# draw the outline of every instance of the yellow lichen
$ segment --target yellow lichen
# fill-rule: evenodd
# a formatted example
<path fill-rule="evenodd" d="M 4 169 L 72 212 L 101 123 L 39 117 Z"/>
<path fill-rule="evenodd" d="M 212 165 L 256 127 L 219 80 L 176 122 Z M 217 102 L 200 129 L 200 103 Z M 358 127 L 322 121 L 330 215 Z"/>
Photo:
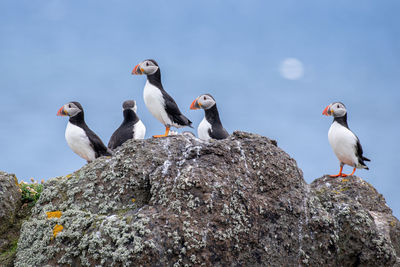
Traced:
<path fill-rule="evenodd" d="M 134 202 L 137 200 L 134 198 L 133 197 L 131 201 Z"/>
<path fill-rule="evenodd" d="M 55 211 L 53 212 L 46 212 L 47 216 L 48 219 L 53 218 L 60 218 L 62 216 L 62 212 L 60 211 Z"/>
<path fill-rule="evenodd" d="M 69 174 L 64 177 L 69 178 L 72 176 L 72 175 L 73 174 Z"/>
<path fill-rule="evenodd" d="M 348 179 L 343 178 L 342 181 L 343 182 L 348 182 L 350 180 Z"/>
<path fill-rule="evenodd" d="M 55 225 L 54 229 L 53 230 L 53 237 L 56 237 L 58 233 L 62 231 L 63 230 L 63 226 L 61 225 L 57 225 L 59 224 Z"/>

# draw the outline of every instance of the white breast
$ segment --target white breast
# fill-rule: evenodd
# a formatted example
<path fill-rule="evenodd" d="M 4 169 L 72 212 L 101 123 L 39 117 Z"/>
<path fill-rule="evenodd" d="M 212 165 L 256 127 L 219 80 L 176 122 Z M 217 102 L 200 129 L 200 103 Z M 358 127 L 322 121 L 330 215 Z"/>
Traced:
<path fill-rule="evenodd" d="M 172 123 L 167 114 L 165 110 L 165 102 L 163 96 L 161 92 L 157 87 L 153 85 L 147 80 L 145 86 L 143 95 L 145 104 L 148 109 L 153 116 L 163 124 L 166 125 L 172 125 Z"/>
<path fill-rule="evenodd" d="M 339 160 L 341 162 L 354 167 L 358 164 L 358 159 L 356 155 L 356 149 L 357 139 L 355 135 L 351 131 L 345 127 L 334 121 L 331 126 L 328 133 L 328 139 L 331 146 L 335 154 Z"/>
<path fill-rule="evenodd" d="M 209 129 L 210 131 L 212 127 L 210 123 L 204 118 L 201 122 L 198 127 L 198 137 L 203 140 L 208 140 L 212 138 L 209 135 Z"/>
<path fill-rule="evenodd" d="M 67 143 L 72 150 L 81 157 L 88 161 L 93 161 L 95 158 L 95 153 L 91 146 L 90 145 L 90 141 L 88 137 L 86 135 L 83 129 L 69 122 L 68 123 L 65 133 L 65 136 Z"/>
<path fill-rule="evenodd" d="M 140 119 L 134 126 L 133 128 L 134 134 L 133 138 L 136 139 L 144 139 L 145 133 L 146 133 L 146 129 L 144 125 Z"/>

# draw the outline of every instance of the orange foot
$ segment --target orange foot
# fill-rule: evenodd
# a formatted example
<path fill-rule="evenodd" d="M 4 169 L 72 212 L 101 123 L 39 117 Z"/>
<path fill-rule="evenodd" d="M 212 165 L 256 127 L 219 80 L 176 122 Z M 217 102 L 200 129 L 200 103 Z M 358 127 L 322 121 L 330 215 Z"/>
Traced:
<path fill-rule="evenodd" d="M 352 173 L 347 176 L 351 176 L 354 175 L 354 174 L 356 170 L 356 168 L 354 168 Z"/>
<path fill-rule="evenodd" d="M 328 175 L 333 178 L 340 177 L 347 177 L 353 175 L 353 173 L 351 174 L 340 173 L 336 175 Z"/>
<path fill-rule="evenodd" d="M 162 135 L 154 135 L 153 138 L 159 138 L 169 136 L 164 134 Z"/>
<path fill-rule="evenodd" d="M 170 127 L 166 127 L 166 131 L 165 134 L 161 135 L 154 135 L 153 138 L 167 137 L 169 133 L 170 129 Z"/>
<path fill-rule="evenodd" d="M 335 175 L 331 175 L 329 176 L 333 178 L 340 177 L 346 177 L 354 175 L 354 174 L 356 170 L 356 168 L 354 168 L 352 173 L 350 174 L 346 174 L 342 173 L 343 167 L 341 167 L 339 173 L 340 174 Z"/>
<path fill-rule="evenodd" d="M 331 178 L 342 177 L 346 177 L 342 175 L 346 175 L 342 173 L 343 167 L 344 166 L 340 166 L 340 170 L 338 174 L 336 175 L 330 175 Z"/>

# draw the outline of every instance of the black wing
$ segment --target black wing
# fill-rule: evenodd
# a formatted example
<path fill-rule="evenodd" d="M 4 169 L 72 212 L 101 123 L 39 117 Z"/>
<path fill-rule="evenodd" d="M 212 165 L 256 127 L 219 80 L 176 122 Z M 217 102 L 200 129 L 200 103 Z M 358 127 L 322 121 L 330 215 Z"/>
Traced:
<path fill-rule="evenodd" d="M 176 103 L 172 97 L 164 90 L 161 90 L 165 101 L 165 108 L 167 113 L 169 117 L 173 122 L 183 126 L 189 126 L 191 127 L 192 122 L 181 113 Z"/>
<path fill-rule="evenodd" d="M 356 153 L 360 163 L 364 165 L 365 165 L 364 160 L 366 161 L 370 161 L 371 160 L 363 156 L 363 150 L 360 142 L 357 136 L 356 150 Z"/>
<path fill-rule="evenodd" d="M 125 142 L 130 139 L 132 139 L 134 134 L 133 131 L 133 125 L 134 123 L 132 121 L 131 125 L 122 124 L 113 134 L 110 139 L 108 144 L 108 148 L 113 149 L 114 149 L 120 146 Z"/>
<path fill-rule="evenodd" d="M 208 132 L 211 138 L 219 140 L 227 138 L 229 135 L 229 134 L 222 126 L 220 127 L 216 127 L 208 130 Z"/>
<path fill-rule="evenodd" d="M 89 129 L 87 125 L 86 126 L 85 124 L 84 129 L 88 137 L 92 147 L 94 149 L 95 153 L 95 158 L 97 158 L 101 156 L 111 156 L 111 154 L 107 147 L 105 147 L 105 146 L 101 140 L 93 131 Z"/>

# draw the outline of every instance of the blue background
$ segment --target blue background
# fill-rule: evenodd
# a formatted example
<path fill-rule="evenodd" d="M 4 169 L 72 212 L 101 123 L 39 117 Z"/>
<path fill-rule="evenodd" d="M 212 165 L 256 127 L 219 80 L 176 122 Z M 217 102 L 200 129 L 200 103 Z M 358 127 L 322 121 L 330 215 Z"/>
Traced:
<path fill-rule="evenodd" d="M 370 171 L 359 170 L 355 173 L 369 182 L 383 194 L 396 215 L 400 215 L 399 177 L 397 167 L 400 161 L 399 150 L 399 121 L 398 117 L 400 70 L 400 2 L 359 0 L 349 1 L 304 0 L 262 1 L 150 1 L 135 1 L 121 0 L 111 1 L 21 0 L 23 1 L 0 1 L 0 170 L 15 173 L 21 179 L 45 179 L 70 173 L 80 168 L 86 162 L 71 151 L 65 142 L 64 135 L 67 118 L 56 117 L 57 110 L 64 104 L 72 100 L 78 100 L 85 109 L 87 124 L 106 142 L 122 121 L 121 104 L 125 99 L 136 99 L 138 104 L 138 113 L 147 128 L 147 136 L 164 133 L 164 128 L 145 108 L 142 95 L 145 77 L 130 75 L 134 65 L 147 58 L 156 58 L 161 68 L 164 87 L 173 96 L 183 112 L 193 121 L 196 128 L 203 116 L 203 111 L 189 111 L 189 105 L 201 93 L 211 93 L 217 100 L 224 126 L 228 131 L 241 130 L 257 133 L 277 140 L 280 147 L 296 159 L 308 183 L 325 174 L 337 174 L 339 166 L 327 140 L 327 133 L 332 119 L 321 115 L 323 109 L 332 102 L 339 100 L 346 104 L 349 116 L 349 127 L 359 136 L 367 157 L 371 158 Z M 304 76 L 297 80 L 284 79 L 279 70 L 282 60 L 291 57 L 299 59 L 304 65 Z M 346 167 L 344 172 L 350 172 L 352 168 Z"/>

